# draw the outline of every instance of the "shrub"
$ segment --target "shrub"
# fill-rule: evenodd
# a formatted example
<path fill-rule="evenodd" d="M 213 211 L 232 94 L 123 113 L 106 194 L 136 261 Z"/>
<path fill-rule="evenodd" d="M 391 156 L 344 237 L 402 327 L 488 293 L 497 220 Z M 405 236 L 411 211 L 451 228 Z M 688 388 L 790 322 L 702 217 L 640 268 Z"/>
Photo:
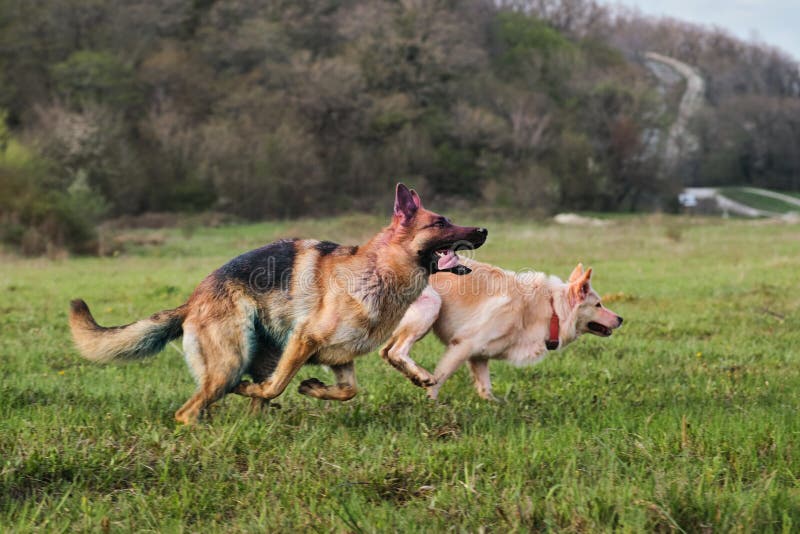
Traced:
<path fill-rule="evenodd" d="M 10 245 L 26 255 L 51 254 L 59 250 L 66 250 L 77 253 L 94 253 L 96 246 L 95 223 L 106 210 L 105 200 L 89 187 L 85 174 L 79 174 L 71 179 L 61 179 L 54 173 L 52 164 L 11 139 L 0 153 L 0 241 Z"/>

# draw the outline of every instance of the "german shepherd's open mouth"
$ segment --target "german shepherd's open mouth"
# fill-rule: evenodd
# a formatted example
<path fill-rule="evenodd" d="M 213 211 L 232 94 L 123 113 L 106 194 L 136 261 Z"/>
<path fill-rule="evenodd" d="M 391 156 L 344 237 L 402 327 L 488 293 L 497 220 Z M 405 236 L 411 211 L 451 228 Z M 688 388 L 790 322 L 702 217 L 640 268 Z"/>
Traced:
<path fill-rule="evenodd" d="M 612 335 L 612 329 L 605 326 L 599 323 L 592 321 L 587 324 L 587 329 L 593 334 L 603 337 L 608 337 Z"/>
<path fill-rule="evenodd" d="M 471 269 L 461 264 L 457 252 L 461 250 L 473 250 L 478 248 L 485 242 L 486 236 L 486 231 L 481 229 L 471 234 L 468 238 L 450 242 L 438 242 L 421 253 L 422 258 L 422 262 L 432 273 L 437 272 L 450 272 L 459 275 L 469 274 Z"/>

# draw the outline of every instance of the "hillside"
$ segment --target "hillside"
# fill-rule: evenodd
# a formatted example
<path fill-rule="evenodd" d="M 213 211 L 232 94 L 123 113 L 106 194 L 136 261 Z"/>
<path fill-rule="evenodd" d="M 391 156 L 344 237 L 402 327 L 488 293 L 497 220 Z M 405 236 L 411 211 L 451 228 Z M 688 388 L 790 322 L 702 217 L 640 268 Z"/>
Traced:
<path fill-rule="evenodd" d="M 3 116 L 0 147 L 21 146 L 24 158 L 0 154 L 0 239 L 33 253 L 57 246 L 91 252 L 94 224 L 104 218 L 154 211 L 218 211 L 248 219 L 274 219 L 342 212 L 383 210 L 394 182 L 407 180 L 438 205 L 481 206 L 539 215 L 567 209 L 600 211 L 676 209 L 676 194 L 686 185 L 745 185 L 800 192 L 800 78 L 796 64 L 780 51 L 742 42 L 720 31 L 671 20 L 649 19 L 587 0 L 562 0 L 501 3 L 473 0 L 451 2 L 287 1 L 46 1 L 3 0 L 0 5 L 0 112 Z M 680 83 L 667 92 L 645 64 L 655 53 L 697 72 L 693 113 L 679 112 Z M 690 150 L 676 153 L 678 139 L 695 139 Z"/>

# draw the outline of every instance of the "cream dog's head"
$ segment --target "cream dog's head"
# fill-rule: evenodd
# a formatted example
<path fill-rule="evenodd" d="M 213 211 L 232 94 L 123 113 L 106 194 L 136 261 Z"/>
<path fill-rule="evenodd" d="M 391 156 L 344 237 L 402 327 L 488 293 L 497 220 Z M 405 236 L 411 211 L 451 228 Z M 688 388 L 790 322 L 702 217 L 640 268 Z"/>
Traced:
<path fill-rule="evenodd" d="M 623 318 L 602 305 L 600 296 L 591 286 L 591 279 L 592 269 L 583 270 L 582 264 L 578 264 L 573 271 L 569 278 L 568 298 L 572 307 L 577 307 L 575 312 L 576 322 L 576 334 L 580 335 L 587 332 L 602 337 L 607 337 L 611 335 L 613 330 L 622 325 Z"/>

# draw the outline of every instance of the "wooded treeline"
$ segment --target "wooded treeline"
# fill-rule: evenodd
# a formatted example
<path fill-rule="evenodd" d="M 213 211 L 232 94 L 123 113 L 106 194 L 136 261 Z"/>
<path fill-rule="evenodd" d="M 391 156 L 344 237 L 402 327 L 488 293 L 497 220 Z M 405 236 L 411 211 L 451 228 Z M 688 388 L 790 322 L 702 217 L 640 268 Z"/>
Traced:
<path fill-rule="evenodd" d="M 384 208 L 394 181 L 409 181 L 431 199 L 547 213 L 557 209 L 612 210 L 671 208 L 676 191 L 685 184 L 749 184 L 800 191 L 800 79 L 796 62 L 777 50 L 740 41 L 724 33 L 670 20 L 653 20 L 584 0 L 493 1 L 255 0 L 0 0 L 0 222 L 3 240 L 35 250 L 53 243 L 80 251 L 90 242 L 94 223 L 101 218 L 152 211 L 223 211 L 254 220 Z M 682 87 L 660 88 L 641 60 L 650 49 L 699 67 L 707 82 L 707 106 L 692 124 L 698 144 L 673 171 L 665 172 L 661 154 L 664 132 L 674 119 Z"/>

